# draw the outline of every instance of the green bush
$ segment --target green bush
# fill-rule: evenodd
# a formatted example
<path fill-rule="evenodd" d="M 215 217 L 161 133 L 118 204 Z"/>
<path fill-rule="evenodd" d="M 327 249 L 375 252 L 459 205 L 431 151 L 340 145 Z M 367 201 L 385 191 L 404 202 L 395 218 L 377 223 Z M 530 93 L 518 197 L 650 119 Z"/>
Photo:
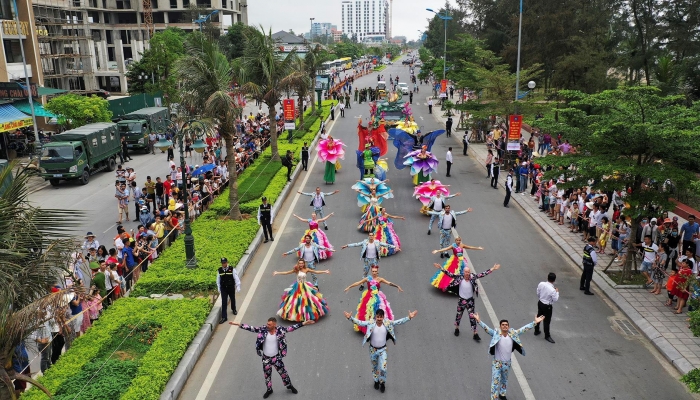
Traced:
<path fill-rule="evenodd" d="M 70 350 L 63 354 L 57 363 L 47 370 L 45 375 L 38 380 L 60 399 L 74 399 L 82 389 L 79 399 L 154 400 L 158 398 L 187 348 L 205 320 L 212 306 L 207 299 L 182 300 L 141 300 L 133 298 L 124 298 L 117 302 L 105 312 L 85 334 L 75 340 Z M 123 339 L 123 332 L 144 333 L 137 328 L 142 327 L 152 337 L 154 325 L 158 327 L 157 334 L 151 344 L 141 348 L 135 343 L 117 348 Z M 147 351 L 138 357 L 131 359 L 116 351 L 131 347 Z M 34 388 L 22 395 L 23 400 L 48 399 L 44 393 Z M 93 382 L 85 386 L 89 379 L 94 376 Z M 103 362 L 108 357 L 110 361 Z"/>
<path fill-rule="evenodd" d="M 387 66 L 385 65 L 380 65 L 382 66 L 378 66 L 373 69 L 374 71 L 378 72 L 383 70 L 386 69 Z"/>
<path fill-rule="evenodd" d="M 690 391 L 694 393 L 700 393 L 700 369 L 696 368 L 685 375 L 681 377 L 681 381 L 685 383 Z"/>

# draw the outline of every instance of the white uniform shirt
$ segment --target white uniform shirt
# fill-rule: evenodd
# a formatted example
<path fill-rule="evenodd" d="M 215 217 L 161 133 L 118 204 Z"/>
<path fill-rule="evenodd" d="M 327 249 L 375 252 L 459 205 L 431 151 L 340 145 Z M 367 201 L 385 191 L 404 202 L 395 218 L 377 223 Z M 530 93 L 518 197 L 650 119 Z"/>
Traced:
<path fill-rule="evenodd" d="M 381 326 L 375 326 L 371 334 L 370 339 L 370 345 L 376 348 L 380 348 L 386 346 L 387 340 L 386 342 L 387 331 L 386 326 L 382 324 Z"/>
<path fill-rule="evenodd" d="M 540 282 L 537 288 L 537 293 L 539 301 L 546 305 L 550 305 L 557 301 L 559 297 L 559 293 L 555 289 L 553 285 L 549 282 Z"/>
<path fill-rule="evenodd" d="M 366 249 L 365 257 L 368 258 L 377 258 L 377 247 L 376 242 L 372 243 L 368 243 Z"/>
<path fill-rule="evenodd" d="M 268 357 L 275 357 L 278 353 L 278 341 L 276 335 L 270 334 L 269 331 L 266 335 L 263 345 L 263 354 Z"/>
<path fill-rule="evenodd" d="M 451 163 L 453 162 L 453 158 L 452 153 L 451 151 L 447 151 L 446 156 L 446 161 Z"/>

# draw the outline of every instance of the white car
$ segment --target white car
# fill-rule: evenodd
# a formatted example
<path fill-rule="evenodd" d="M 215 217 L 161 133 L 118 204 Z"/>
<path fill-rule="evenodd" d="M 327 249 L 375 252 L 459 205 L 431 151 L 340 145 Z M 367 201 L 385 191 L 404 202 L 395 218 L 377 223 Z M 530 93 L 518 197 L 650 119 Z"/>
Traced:
<path fill-rule="evenodd" d="M 409 94 L 409 89 L 408 84 L 404 82 L 400 82 L 398 85 L 398 86 L 400 89 L 402 94 Z"/>

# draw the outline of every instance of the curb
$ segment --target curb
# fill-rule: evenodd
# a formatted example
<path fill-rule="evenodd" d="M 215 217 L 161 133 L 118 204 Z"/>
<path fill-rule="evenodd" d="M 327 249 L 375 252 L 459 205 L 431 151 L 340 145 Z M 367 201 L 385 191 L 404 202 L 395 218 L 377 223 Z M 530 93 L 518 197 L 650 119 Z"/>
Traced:
<path fill-rule="evenodd" d="M 693 365 L 636 310 L 618 293 L 617 289 L 639 288 L 637 286 L 625 285 L 616 285 L 600 270 L 596 269 L 592 279 L 595 284 L 639 329 L 643 334 L 653 345 L 683 376 L 694 369 Z M 559 246 L 580 271 L 582 268 L 582 257 L 576 253 L 572 254 L 573 249 L 549 226 L 540 218 L 532 215 L 524 208 L 520 204 L 517 198 L 513 197 L 514 203 L 543 230 L 546 235 Z M 472 156 L 480 165 L 485 167 L 483 160 L 472 151 Z M 438 123 L 445 124 L 442 120 L 437 118 L 437 114 L 433 114 Z M 462 142 L 455 136 L 455 142 Z M 503 187 L 503 183 L 499 182 L 499 186 Z"/>
<path fill-rule="evenodd" d="M 176 400 L 179 396 L 195 366 L 209 342 L 217 325 L 221 309 L 221 305 L 215 304 L 209 314 L 204 324 L 190 344 L 187 349 L 165 387 L 163 392 L 160 397 L 160 400 Z M 253 254 L 255 253 L 262 242 L 263 232 L 260 228 L 253 240 L 237 264 L 236 269 L 240 277 L 244 274 L 251 262 Z M 278 198 L 272 208 L 273 213 L 277 213 L 286 199 L 301 170 L 301 165 L 299 162 L 291 175 L 292 181 L 284 187 Z M 309 146 L 313 148 L 320 138 L 320 130 Z M 330 114 L 323 125 L 327 127 L 330 120 Z"/>

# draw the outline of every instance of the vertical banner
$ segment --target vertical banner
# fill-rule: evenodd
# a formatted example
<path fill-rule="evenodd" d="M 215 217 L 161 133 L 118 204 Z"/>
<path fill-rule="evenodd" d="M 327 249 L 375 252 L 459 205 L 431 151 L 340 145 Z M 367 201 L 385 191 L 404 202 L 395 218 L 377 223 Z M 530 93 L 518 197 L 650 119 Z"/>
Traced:
<path fill-rule="evenodd" d="M 283 99 L 283 112 L 285 123 L 285 130 L 294 130 L 296 126 L 295 125 L 295 107 L 293 99 Z"/>
<path fill-rule="evenodd" d="M 509 115 L 509 129 L 507 139 L 507 151 L 516 151 L 520 150 L 520 140 L 522 124 L 522 115 Z"/>
<path fill-rule="evenodd" d="M 447 81 L 446 79 L 442 79 L 440 83 L 440 92 L 439 97 L 442 98 L 446 98 L 447 96 Z"/>

